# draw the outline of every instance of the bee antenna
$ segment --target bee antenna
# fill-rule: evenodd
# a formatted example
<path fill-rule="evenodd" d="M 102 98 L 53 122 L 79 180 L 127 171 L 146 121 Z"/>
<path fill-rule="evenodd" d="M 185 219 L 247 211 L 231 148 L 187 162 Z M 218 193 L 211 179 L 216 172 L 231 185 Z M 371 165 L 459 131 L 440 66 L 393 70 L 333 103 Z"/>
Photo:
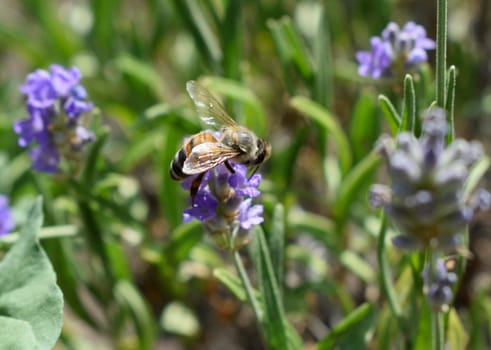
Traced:
<path fill-rule="evenodd" d="M 248 178 L 249 181 L 254 175 L 255 175 L 258 170 L 260 166 L 258 164 L 257 166 L 253 168 L 253 170 L 251 174 Z"/>

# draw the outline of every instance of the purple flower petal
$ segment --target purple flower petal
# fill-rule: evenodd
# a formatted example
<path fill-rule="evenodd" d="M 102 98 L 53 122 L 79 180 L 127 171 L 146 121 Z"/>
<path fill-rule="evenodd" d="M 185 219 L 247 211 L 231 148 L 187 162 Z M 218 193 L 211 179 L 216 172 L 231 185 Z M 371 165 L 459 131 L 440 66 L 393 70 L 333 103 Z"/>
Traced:
<path fill-rule="evenodd" d="M 71 97 L 69 97 L 65 103 L 64 106 L 64 110 L 66 114 L 70 119 L 74 119 L 78 117 L 82 114 L 88 112 L 93 109 L 93 105 L 92 103 L 81 100 Z"/>
<path fill-rule="evenodd" d="M 41 69 L 39 69 L 29 74 L 27 77 L 25 84 L 20 87 L 20 91 L 27 96 L 28 104 L 34 107 L 39 108 L 46 108 L 52 106 L 54 102 L 58 97 L 57 93 L 53 85 L 50 74 L 46 71 Z"/>
<path fill-rule="evenodd" d="M 0 236 L 4 235 L 9 232 L 13 230 L 15 226 L 15 224 L 9 205 L 9 198 L 3 195 L 0 195 Z"/>
<path fill-rule="evenodd" d="M 59 169 L 60 156 L 58 151 L 54 146 L 48 145 L 50 146 L 39 146 L 31 149 L 29 153 L 31 157 L 33 164 L 33 169 L 44 172 L 51 173 L 56 173 Z"/>
<path fill-rule="evenodd" d="M 242 202 L 239 208 L 240 212 L 239 217 L 240 224 L 243 229 L 248 230 L 254 225 L 258 225 L 264 221 L 263 217 L 261 216 L 263 212 L 263 205 L 257 205 L 251 206 L 252 199 L 248 198 Z"/>
<path fill-rule="evenodd" d="M 203 221 L 212 217 L 216 215 L 216 209 L 218 205 L 217 201 L 212 194 L 206 191 L 202 191 L 197 193 L 195 197 L 193 206 L 189 208 L 184 211 L 183 220 L 185 222 L 189 222 L 194 218 Z"/>
<path fill-rule="evenodd" d="M 62 65 L 53 64 L 50 68 L 52 84 L 55 90 L 59 96 L 67 96 L 73 87 L 79 84 L 81 78 L 81 74 L 78 68 L 74 67 L 67 69 L 61 66 Z"/>

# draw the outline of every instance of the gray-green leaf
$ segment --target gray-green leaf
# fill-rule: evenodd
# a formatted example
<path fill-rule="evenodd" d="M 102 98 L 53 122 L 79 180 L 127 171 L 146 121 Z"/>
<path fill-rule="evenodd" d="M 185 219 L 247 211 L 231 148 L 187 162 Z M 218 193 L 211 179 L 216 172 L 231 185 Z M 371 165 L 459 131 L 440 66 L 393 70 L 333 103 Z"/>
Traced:
<path fill-rule="evenodd" d="M 36 238 L 42 222 L 42 210 L 41 199 L 37 199 L 28 216 L 28 220 L 22 229 L 18 240 L 0 263 L 0 344 L 4 347 L 10 349 L 51 349 L 60 335 L 63 315 L 63 295 L 56 283 L 56 276 L 50 262 Z"/>

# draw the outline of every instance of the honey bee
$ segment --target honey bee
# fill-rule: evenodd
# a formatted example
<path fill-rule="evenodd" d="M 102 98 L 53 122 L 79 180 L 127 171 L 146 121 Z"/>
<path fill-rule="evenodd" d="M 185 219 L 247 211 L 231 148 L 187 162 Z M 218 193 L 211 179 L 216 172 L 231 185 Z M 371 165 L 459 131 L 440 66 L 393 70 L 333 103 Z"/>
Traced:
<path fill-rule="evenodd" d="M 228 161 L 231 161 L 249 166 L 255 166 L 255 170 L 271 156 L 271 147 L 268 142 L 258 137 L 250 130 L 240 125 L 229 115 L 218 101 L 205 88 L 195 81 L 188 81 L 186 85 L 187 91 L 194 103 L 197 114 L 204 123 L 219 131 L 218 135 L 210 130 L 203 131 L 186 139 L 181 148 L 176 154 L 170 166 L 170 176 L 176 180 L 182 180 L 193 175 L 199 174 L 191 185 L 190 192 L 193 200 L 198 190 L 205 172 L 223 163 L 234 174 L 234 170 Z"/>

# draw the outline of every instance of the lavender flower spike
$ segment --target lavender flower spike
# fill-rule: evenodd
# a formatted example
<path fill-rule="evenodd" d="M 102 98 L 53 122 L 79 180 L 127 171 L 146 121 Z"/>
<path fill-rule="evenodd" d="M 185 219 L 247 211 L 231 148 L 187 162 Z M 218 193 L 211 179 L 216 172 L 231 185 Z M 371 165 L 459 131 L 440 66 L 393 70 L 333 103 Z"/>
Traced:
<path fill-rule="evenodd" d="M 445 139 L 448 128 L 444 110 L 434 107 L 423 116 L 422 136 L 418 139 L 410 133 L 400 133 L 396 140 L 396 145 L 386 138 L 379 142 L 379 149 L 387 164 L 391 186 L 375 185 L 371 187 L 370 201 L 375 208 L 383 208 L 385 212 L 399 228 L 401 235 L 394 238 L 393 244 L 402 249 L 413 250 L 423 250 L 429 248 L 446 252 L 457 248 L 462 242 L 460 235 L 472 219 L 476 211 L 487 209 L 491 204 L 491 195 L 485 190 L 477 191 L 475 197 L 463 198 L 463 186 L 469 174 L 469 168 L 482 157 L 483 152 L 480 143 L 456 140 L 446 148 Z"/>
<path fill-rule="evenodd" d="M 49 72 L 45 70 L 39 69 L 28 75 L 25 83 L 19 89 L 27 98 L 27 110 L 29 117 L 14 123 L 14 130 L 19 136 L 19 146 L 24 147 L 34 144 L 29 153 L 35 170 L 50 173 L 58 172 L 61 159 L 76 161 L 80 158 L 82 149 L 84 145 L 94 140 L 94 135 L 91 131 L 84 128 L 80 123 L 80 117 L 93 109 L 92 103 L 87 101 L 87 92 L 80 84 L 81 74 L 77 67 L 65 68 L 59 65 L 52 65 Z"/>
<path fill-rule="evenodd" d="M 359 51 L 356 55 L 356 59 L 360 65 L 358 70 L 360 75 L 377 80 L 383 77 L 392 77 L 415 69 L 421 64 L 427 61 L 428 58 L 427 51 L 435 48 L 435 42 L 431 39 L 427 38 L 425 28 L 413 22 L 406 23 L 402 30 L 395 22 L 390 22 L 383 31 L 381 37 L 375 36 L 371 38 L 371 51 Z"/>
<path fill-rule="evenodd" d="M 194 219 L 201 221 L 206 231 L 222 249 L 236 250 L 248 243 L 252 238 L 250 233 L 253 226 L 258 225 L 263 222 L 263 205 L 252 205 L 252 198 L 260 194 L 258 187 L 261 181 L 261 176 L 257 174 L 248 179 L 245 165 L 231 163 L 235 173 L 231 173 L 224 164 L 206 172 L 192 206 L 184 211 L 183 221 L 188 222 Z M 189 189 L 193 178 L 183 181 L 183 187 Z"/>

